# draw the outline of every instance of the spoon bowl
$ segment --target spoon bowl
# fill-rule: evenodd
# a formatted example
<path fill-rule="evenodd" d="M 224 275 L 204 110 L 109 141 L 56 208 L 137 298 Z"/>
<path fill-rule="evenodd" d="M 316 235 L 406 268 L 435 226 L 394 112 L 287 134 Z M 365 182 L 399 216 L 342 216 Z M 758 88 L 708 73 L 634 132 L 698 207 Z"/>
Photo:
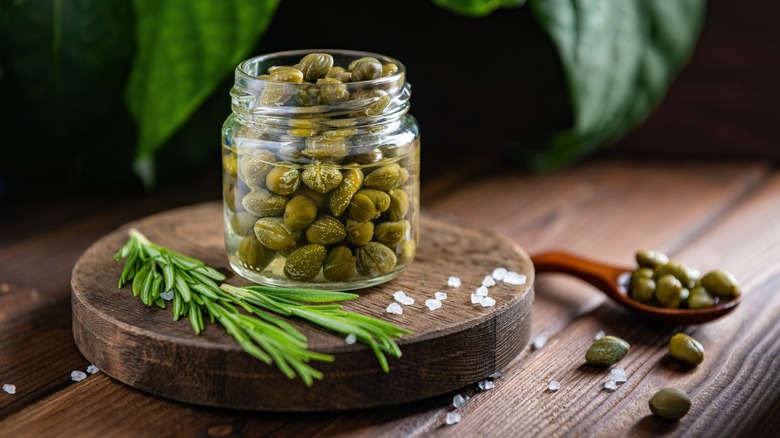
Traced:
<path fill-rule="evenodd" d="M 536 273 L 563 273 L 571 275 L 589 283 L 602 291 L 620 305 L 644 317 L 668 323 L 687 325 L 706 323 L 721 317 L 734 310 L 741 301 L 741 295 L 727 301 L 721 300 L 715 305 L 711 307 L 698 309 L 675 309 L 656 307 L 641 303 L 628 296 L 627 291 L 623 284 L 627 284 L 627 280 L 630 276 L 632 269 L 624 267 L 614 266 L 589 260 L 576 255 L 564 252 L 548 252 L 531 257 Z"/>

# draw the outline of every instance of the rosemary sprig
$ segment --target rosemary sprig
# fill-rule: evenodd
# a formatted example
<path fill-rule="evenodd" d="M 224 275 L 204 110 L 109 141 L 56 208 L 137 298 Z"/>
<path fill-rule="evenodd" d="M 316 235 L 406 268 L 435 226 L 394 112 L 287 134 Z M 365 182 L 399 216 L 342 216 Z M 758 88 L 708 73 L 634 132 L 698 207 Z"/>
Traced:
<path fill-rule="evenodd" d="M 161 295 L 165 291 L 173 292 L 172 303 L 174 320 L 187 316 L 196 334 L 204 330 L 204 313 L 212 323 L 220 323 L 246 352 L 267 364 L 275 364 L 282 373 L 289 378 L 299 377 L 310 387 L 315 379 L 321 379 L 323 375 L 307 363 L 311 361 L 331 362 L 333 356 L 308 350 L 307 338 L 283 318 L 294 316 L 324 328 L 343 334 L 354 334 L 358 340 L 370 346 L 384 371 L 390 371 L 385 354 L 400 357 L 401 353 L 393 338 L 412 332 L 377 319 L 341 310 L 341 306 L 327 303 L 357 299 L 358 295 L 347 293 L 307 289 L 254 286 L 240 288 L 221 283 L 226 277 L 201 261 L 151 242 L 136 229 L 130 229 L 129 240 L 115 255 L 115 260 L 127 259 L 119 279 L 119 288 L 132 281 L 133 294 L 140 297 L 144 304 L 165 308 L 166 304 Z"/>

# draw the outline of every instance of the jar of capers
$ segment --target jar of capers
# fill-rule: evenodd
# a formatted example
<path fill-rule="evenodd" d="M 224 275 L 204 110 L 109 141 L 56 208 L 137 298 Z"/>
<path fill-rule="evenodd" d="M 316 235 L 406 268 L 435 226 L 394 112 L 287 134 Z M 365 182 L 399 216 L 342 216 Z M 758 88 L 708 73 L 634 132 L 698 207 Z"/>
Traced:
<path fill-rule="evenodd" d="M 418 124 L 409 111 L 411 90 L 403 64 L 389 57 L 363 52 L 330 50 L 326 51 L 291 51 L 259 56 L 240 63 L 235 72 L 235 84 L 231 92 L 232 111 L 222 128 L 222 148 L 225 242 L 230 264 L 238 274 L 255 282 L 279 286 L 350 290 L 378 284 L 396 278 L 413 260 L 418 240 L 420 148 Z"/>

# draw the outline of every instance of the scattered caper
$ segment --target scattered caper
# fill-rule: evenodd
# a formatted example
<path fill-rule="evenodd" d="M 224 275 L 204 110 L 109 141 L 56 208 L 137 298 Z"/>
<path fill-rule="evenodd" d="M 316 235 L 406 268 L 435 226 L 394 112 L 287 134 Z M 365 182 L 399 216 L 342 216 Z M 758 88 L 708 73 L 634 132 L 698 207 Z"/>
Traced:
<path fill-rule="evenodd" d="M 624 340 L 617 337 L 608 335 L 597 340 L 591 345 L 586 354 L 585 359 L 589 364 L 605 366 L 613 365 L 618 362 L 626 355 L 631 346 Z"/>
<path fill-rule="evenodd" d="M 326 279 L 333 281 L 344 281 L 353 277 L 356 272 L 356 258 L 352 253 L 350 249 L 344 246 L 339 246 L 332 249 L 329 253 L 323 264 L 323 274 Z"/>
<path fill-rule="evenodd" d="M 684 333 L 677 333 L 670 338 L 669 348 L 670 354 L 675 358 L 689 365 L 696 366 L 703 362 L 704 358 L 704 348 L 697 340 Z"/>
<path fill-rule="evenodd" d="M 327 255 L 327 250 L 323 245 L 317 244 L 308 244 L 297 249 L 288 255 L 285 263 L 284 270 L 285 275 L 292 280 L 303 281 L 308 281 L 317 276 Z"/>
<path fill-rule="evenodd" d="M 674 387 L 668 387 L 660 390 L 653 396 L 649 402 L 649 406 L 652 413 L 659 417 L 670 420 L 677 420 L 685 416 L 690 409 L 691 405 L 691 401 L 687 394 L 682 389 Z"/>

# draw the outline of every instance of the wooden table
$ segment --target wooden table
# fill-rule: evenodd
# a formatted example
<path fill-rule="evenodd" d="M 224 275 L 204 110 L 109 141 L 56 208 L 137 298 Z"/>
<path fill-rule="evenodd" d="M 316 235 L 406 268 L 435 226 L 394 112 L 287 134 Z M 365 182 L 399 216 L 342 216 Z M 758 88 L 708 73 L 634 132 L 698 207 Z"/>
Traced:
<path fill-rule="evenodd" d="M 780 171 L 762 162 L 686 162 L 675 164 L 603 156 L 565 171 L 533 176 L 484 161 L 425 181 L 422 202 L 431 211 L 453 215 L 466 222 L 505 234 L 531 253 L 561 248 L 615 264 L 630 264 L 635 248 L 653 247 L 702 270 L 723 266 L 742 280 L 746 298 L 736 312 L 714 323 L 693 327 L 666 326 L 636 318 L 606 300 L 602 294 L 584 283 L 557 275 L 541 275 L 536 285 L 532 336 L 545 335 L 549 341 L 541 350 L 524 349 L 488 392 L 465 387 L 457 393 L 472 394 L 471 401 L 458 409 L 463 421 L 451 426 L 443 424 L 455 393 L 392 408 L 342 413 L 304 414 L 259 413 L 201 408 L 146 395 L 99 373 L 77 383 L 70 380 L 70 372 L 90 365 L 72 342 L 69 274 L 78 256 L 94 240 L 127 221 L 161 210 L 219 197 L 218 181 L 199 181 L 168 188 L 152 195 L 68 195 L 13 203 L 0 231 L 0 383 L 16 384 L 16 395 L 0 394 L 0 436 L 68 436 L 378 436 L 445 435 L 449 436 L 622 435 L 777 435 L 780 431 L 780 262 Z M 584 353 L 599 330 L 625 338 L 633 347 L 619 366 L 626 369 L 629 380 L 612 393 L 602 387 L 609 373 L 584 366 Z M 690 413 L 677 423 L 652 417 L 646 404 L 655 391 L 668 385 L 684 388 L 694 401 Z M 704 344 L 707 357 L 702 365 L 691 369 L 668 357 L 666 344 L 671 335 L 683 329 Z M 546 391 L 551 379 L 562 383 L 559 392 Z"/>

